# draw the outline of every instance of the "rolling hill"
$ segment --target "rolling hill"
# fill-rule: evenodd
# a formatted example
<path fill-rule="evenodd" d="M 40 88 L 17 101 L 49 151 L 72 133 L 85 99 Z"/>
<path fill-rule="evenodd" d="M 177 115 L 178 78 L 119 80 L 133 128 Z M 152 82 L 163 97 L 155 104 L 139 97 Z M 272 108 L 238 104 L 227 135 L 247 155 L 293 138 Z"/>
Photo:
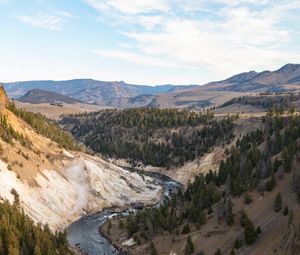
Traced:
<path fill-rule="evenodd" d="M 66 96 L 59 94 L 55 92 L 38 89 L 34 89 L 29 91 L 24 95 L 22 97 L 18 98 L 18 101 L 25 103 L 39 104 L 43 103 L 47 103 L 51 104 L 56 103 L 64 103 L 68 104 L 83 103 L 82 101 Z"/>

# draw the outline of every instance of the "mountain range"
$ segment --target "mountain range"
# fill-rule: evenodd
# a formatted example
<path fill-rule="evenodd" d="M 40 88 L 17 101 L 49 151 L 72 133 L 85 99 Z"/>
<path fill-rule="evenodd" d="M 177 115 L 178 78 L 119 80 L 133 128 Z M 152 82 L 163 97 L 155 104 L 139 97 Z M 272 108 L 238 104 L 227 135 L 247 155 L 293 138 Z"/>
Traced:
<path fill-rule="evenodd" d="M 142 94 L 153 95 L 186 89 L 191 89 L 197 87 L 194 85 L 181 86 L 169 85 L 160 85 L 156 86 L 136 85 L 128 84 L 122 81 L 115 81 L 111 82 L 88 79 L 74 79 L 76 80 L 56 81 L 30 81 L 7 83 L 3 83 L 8 95 L 13 98 L 19 98 L 32 89 L 38 89 L 50 91 L 74 98 L 88 103 L 92 103 L 102 105 L 117 104 L 117 101 L 125 98 L 132 98 Z"/>
<path fill-rule="evenodd" d="M 128 84 L 122 81 L 116 81 L 110 82 L 87 79 L 81 79 L 61 81 L 25 81 L 21 82 L 5 83 L 4 86 L 9 96 L 13 98 L 22 98 L 19 100 L 34 103 L 50 102 L 59 97 L 64 102 L 71 100 L 57 96 L 59 94 L 87 103 L 120 108 L 145 106 L 166 108 L 167 107 L 196 109 L 216 105 L 234 97 L 251 93 L 258 93 L 267 92 L 271 93 L 278 92 L 296 92 L 300 90 L 300 64 L 288 64 L 275 71 L 267 71 L 259 72 L 253 71 L 237 74 L 227 79 L 208 83 L 201 86 L 195 85 L 159 85 L 155 86 L 137 85 Z M 42 91 L 34 91 L 27 94 L 25 98 L 21 96 L 34 89 L 39 89 L 54 92 L 58 94 L 47 94 L 45 91 L 42 97 L 35 97 L 36 93 Z"/>

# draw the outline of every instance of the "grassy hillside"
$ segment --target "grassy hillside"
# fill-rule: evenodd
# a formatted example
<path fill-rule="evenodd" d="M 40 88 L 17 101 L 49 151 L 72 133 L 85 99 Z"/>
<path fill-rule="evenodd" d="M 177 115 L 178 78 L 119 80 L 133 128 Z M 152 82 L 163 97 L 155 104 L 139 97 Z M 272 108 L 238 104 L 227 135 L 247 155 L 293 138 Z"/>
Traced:
<path fill-rule="evenodd" d="M 15 105 L 15 104 L 12 103 L 8 105 L 7 109 L 14 113 L 17 117 L 19 117 L 29 124 L 36 132 L 50 139 L 55 142 L 62 147 L 66 149 L 75 150 L 79 150 L 80 148 L 72 136 L 67 133 L 60 128 L 56 123 L 52 122 L 49 121 L 46 117 L 41 114 L 37 113 L 28 112 L 22 109 L 17 109 Z"/>

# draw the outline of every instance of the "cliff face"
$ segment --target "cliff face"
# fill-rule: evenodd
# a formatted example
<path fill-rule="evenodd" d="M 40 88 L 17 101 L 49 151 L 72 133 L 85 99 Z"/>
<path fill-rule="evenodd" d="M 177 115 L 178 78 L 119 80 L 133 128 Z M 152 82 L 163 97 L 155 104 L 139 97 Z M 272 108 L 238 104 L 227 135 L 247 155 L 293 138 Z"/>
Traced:
<path fill-rule="evenodd" d="M 9 100 L 5 91 L 2 85 L 0 85 L 0 107 L 5 107 L 9 104 Z"/>
<path fill-rule="evenodd" d="M 14 190 L 19 194 L 20 204 L 26 213 L 36 222 L 47 223 L 52 230 L 63 229 L 72 222 L 88 212 L 92 213 L 101 211 L 105 208 L 116 206 L 121 208 L 140 202 L 147 204 L 155 203 L 159 200 L 162 190 L 160 186 L 151 177 L 143 177 L 138 174 L 127 171 L 98 157 L 89 155 L 79 151 L 68 151 L 62 148 L 56 143 L 36 132 L 34 128 L 5 107 L 10 102 L 4 90 L 0 86 L 0 115 L 5 117 L 7 125 L 2 130 L 8 127 L 13 131 L 5 133 L 0 131 L 0 204 L 5 198 L 13 204 L 14 196 L 10 191 Z M 19 134 L 19 139 L 9 133 Z M 8 137 L 12 139 L 10 143 Z"/>

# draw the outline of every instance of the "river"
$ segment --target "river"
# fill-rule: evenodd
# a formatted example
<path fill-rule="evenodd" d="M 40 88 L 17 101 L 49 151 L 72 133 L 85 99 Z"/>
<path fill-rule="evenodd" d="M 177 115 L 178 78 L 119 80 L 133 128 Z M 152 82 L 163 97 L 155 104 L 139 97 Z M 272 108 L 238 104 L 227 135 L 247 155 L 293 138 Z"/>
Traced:
<path fill-rule="evenodd" d="M 115 255 L 119 254 L 106 238 L 99 234 L 99 228 L 106 220 L 109 216 L 110 218 L 121 213 L 117 213 L 112 209 L 108 209 L 101 212 L 90 215 L 84 216 L 75 222 L 70 225 L 67 229 L 67 238 L 71 246 L 75 247 L 79 247 L 84 252 L 90 255 Z M 145 172 L 134 168 L 122 167 L 129 171 L 133 171 L 138 173 L 142 175 L 147 175 L 153 178 L 158 180 L 164 188 L 164 194 L 161 199 L 160 202 L 152 206 L 159 206 L 163 202 L 165 198 L 170 196 L 170 193 L 174 192 L 180 185 L 179 183 L 167 176 L 159 173 L 151 172 Z"/>

